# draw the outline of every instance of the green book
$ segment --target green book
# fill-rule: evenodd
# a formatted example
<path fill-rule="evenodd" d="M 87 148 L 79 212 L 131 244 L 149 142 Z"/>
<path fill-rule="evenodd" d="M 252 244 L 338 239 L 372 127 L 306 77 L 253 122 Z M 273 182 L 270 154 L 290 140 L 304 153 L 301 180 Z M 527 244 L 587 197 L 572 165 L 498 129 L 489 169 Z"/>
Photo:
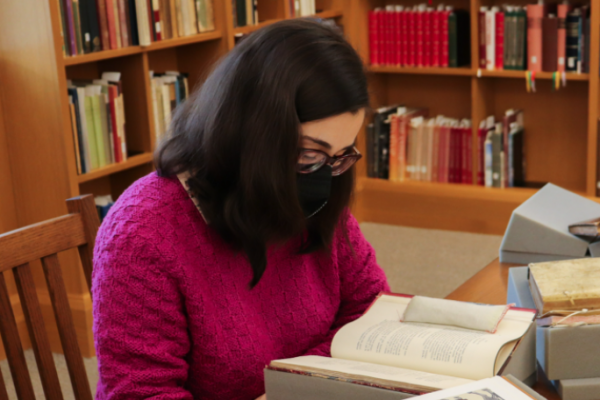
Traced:
<path fill-rule="evenodd" d="M 95 141 L 97 149 L 99 167 L 105 166 L 107 158 L 106 157 L 106 152 L 104 143 L 102 123 L 102 115 L 101 110 L 104 106 L 103 101 L 101 104 L 101 98 L 100 87 L 94 84 L 94 94 L 92 97 L 92 103 L 93 119 L 95 134 Z"/>
<path fill-rule="evenodd" d="M 516 15 L 512 8 L 508 8 L 505 10 L 504 29 L 504 69 L 511 70 L 509 69 L 514 69 L 515 62 L 515 58 L 516 20 Z"/>
<path fill-rule="evenodd" d="M 514 69 L 519 70 L 527 70 L 527 20 L 526 11 L 521 7 L 516 13 L 516 50 L 515 65 Z"/>
<path fill-rule="evenodd" d="M 73 17 L 77 51 L 79 55 L 84 54 L 84 48 L 81 31 L 81 26 L 79 6 L 79 0 L 72 0 L 73 10 Z"/>
<path fill-rule="evenodd" d="M 449 67 L 458 67 L 458 59 L 457 24 L 457 17 L 455 12 L 452 12 L 449 17 L 448 23 L 449 37 Z"/>
<path fill-rule="evenodd" d="M 112 128 L 112 116 L 110 110 L 110 106 L 108 90 L 108 85 L 101 85 L 100 106 L 101 118 L 103 133 L 103 141 L 105 150 L 106 164 L 111 164 L 115 162 L 114 153 L 114 144 Z"/>
<path fill-rule="evenodd" d="M 100 166 L 99 161 L 98 150 L 97 146 L 95 126 L 93 112 L 93 89 L 86 87 L 85 90 L 85 116 L 88 140 L 87 141 L 89 150 L 91 169 L 95 169 Z"/>

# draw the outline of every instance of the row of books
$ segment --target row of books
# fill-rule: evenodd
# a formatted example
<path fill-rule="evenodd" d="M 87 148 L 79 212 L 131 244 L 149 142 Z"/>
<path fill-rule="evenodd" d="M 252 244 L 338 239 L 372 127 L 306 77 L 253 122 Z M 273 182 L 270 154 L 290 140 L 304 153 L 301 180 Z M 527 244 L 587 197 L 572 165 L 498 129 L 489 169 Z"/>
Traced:
<path fill-rule="evenodd" d="M 470 19 L 469 12 L 465 10 L 456 10 L 449 6 L 445 7 L 441 5 L 435 9 L 422 4 L 411 7 L 392 5 L 381 8 L 377 8 L 369 12 L 369 29 L 370 63 L 374 66 L 433 67 L 457 67 L 470 64 Z"/>
<path fill-rule="evenodd" d="M 316 6 L 316 0 L 289 0 L 291 15 L 292 18 L 297 17 L 304 17 L 313 15 L 317 13 Z"/>
<path fill-rule="evenodd" d="M 589 72 L 590 6 L 574 8 L 568 4 L 531 4 L 524 7 L 515 6 L 491 7 L 481 7 L 479 14 L 479 67 L 490 70 L 499 69 L 555 72 L 556 71 Z"/>
<path fill-rule="evenodd" d="M 63 53 L 70 56 L 137 45 L 148 46 L 151 42 L 187 36 L 203 32 L 214 30 L 213 0 L 57 0 L 60 6 L 61 25 L 63 40 Z"/>
<path fill-rule="evenodd" d="M 126 134 L 125 129 L 126 123 L 122 88 L 119 72 L 104 72 L 100 80 L 86 81 L 69 81 L 68 90 L 71 114 L 73 138 L 75 146 L 78 173 L 81 174 L 109 164 L 125 161 L 127 156 Z"/>
<path fill-rule="evenodd" d="M 491 116 L 482 121 L 477 131 L 476 152 L 476 164 L 473 166 L 473 131 L 470 119 L 459 120 L 440 116 L 428 119 L 428 110 L 424 108 L 410 108 L 403 106 L 395 105 L 378 109 L 374 115 L 373 122 L 367 125 L 367 173 L 369 177 L 384 179 L 397 182 L 407 180 L 452 183 L 474 184 L 492 187 L 525 186 L 525 164 L 523 140 L 524 131 L 523 112 L 519 110 L 507 110 L 501 121 L 497 121 Z M 475 171 L 476 182 L 472 182 Z"/>
<path fill-rule="evenodd" d="M 477 184 L 489 187 L 508 187 L 525 186 L 524 124 L 524 118 L 522 110 L 508 109 L 500 121 L 496 121 L 494 116 L 490 116 L 481 122 L 478 129 L 477 140 L 478 165 L 477 170 Z"/>
<path fill-rule="evenodd" d="M 172 114 L 176 107 L 187 99 L 189 95 L 188 74 L 171 71 L 161 74 L 155 73 L 151 71 L 150 75 L 151 81 L 152 101 L 156 135 L 157 140 L 167 132 L 171 119 Z"/>
<path fill-rule="evenodd" d="M 257 0 L 231 0 L 232 4 L 234 27 L 241 27 L 251 25 L 255 25 L 259 23 L 258 12 L 258 7 Z"/>
<path fill-rule="evenodd" d="M 434 118 L 428 118 L 428 110 L 424 108 L 410 108 L 395 105 L 378 109 L 374 116 L 373 122 L 367 126 L 367 152 L 368 176 L 395 181 L 409 180 L 451 183 L 472 183 L 472 136 L 471 122 L 468 118 L 460 120 L 438 116 Z"/>

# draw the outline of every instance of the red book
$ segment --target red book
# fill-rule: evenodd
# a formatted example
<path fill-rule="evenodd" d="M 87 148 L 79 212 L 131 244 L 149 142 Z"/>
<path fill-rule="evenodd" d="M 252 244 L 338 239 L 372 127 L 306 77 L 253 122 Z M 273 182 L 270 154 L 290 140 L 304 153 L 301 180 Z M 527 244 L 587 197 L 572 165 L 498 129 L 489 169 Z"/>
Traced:
<path fill-rule="evenodd" d="M 428 67 L 432 66 L 432 19 L 433 13 L 431 9 L 426 9 L 423 13 L 423 66 Z"/>
<path fill-rule="evenodd" d="M 438 166 L 439 169 L 438 174 L 438 178 L 439 182 L 448 183 L 449 181 L 449 169 L 450 147 L 450 128 L 447 123 L 444 123 L 440 131 L 440 148 Z"/>
<path fill-rule="evenodd" d="M 414 10 L 407 11 L 408 27 L 408 53 L 407 66 L 412 67 L 416 66 L 416 17 L 417 11 L 413 9 Z"/>
<path fill-rule="evenodd" d="M 527 36 L 528 70 L 537 72 L 542 71 L 542 19 L 544 16 L 544 5 L 540 4 L 529 4 L 527 7 Z"/>
<path fill-rule="evenodd" d="M 101 38 L 102 50 L 110 50 L 110 40 L 108 26 L 106 6 L 105 0 L 96 0 L 97 11 L 99 23 Z"/>
<path fill-rule="evenodd" d="M 162 23 L 160 17 L 160 4 L 158 0 L 152 0 L 152 9 L 154 21 L 154 26 L 156 34 L 156 40 L 161 42 L 162 38 Z"/>
<path fill-rule="evenodd" d="M 498 71 L 503 69 L 504 61 L 503 54 L 504 56 L 504 35 L 505 37 L 504 28 L 504 12 L 500 12 L 495 13 L 496 21 L 495 19 L 496 29 L 496 33 L 495 42 L 496 48 L 495 63 L 495 67 Z"/>
<path fill-rule="evenodd" d="M 120 23 L 121 42 L 123 47 L 131 46 L 131 43 L 129 31 L 129 23 L 128 25 L 129 20 L 127 16 L 126 7 L 126 2 L 129 0 L 118 0 L 119 19 Z"/>
<path fill-rule="evenodd" d="M 378 27 L 379 47 L 379 65 L 386 65 L 386 31 L 385 10 L 380 10 L 376 13 L 378 24 L 377 22 Z"/>
<path fill-rule="evenodd" d="M 478 129 L 477 140 L 477 185 L 483 186 L 485 185 L 484 178 L 484 171 L 485 167 L 484 163 L 485 147 L 485 140 L 487 135 L 486 120 L 482 120 Z"/>
<path fill-rule="evenodd" d="M 441 64 L 441 55 L 440 51 L 441 33 L 441 21 L 443 12 L 435 9 L 432 13 L 432 34 L 431 38 L 432 42 L 431 52 L 431 67 L 439 67 Z"/>
<path fill-rule="evenodd" d="M 373 10 L 369 12 L 369 34 L 370 56 L 370 61 L 371 65 L 376 66 L 380 65 L 380 59 L 379 61 L 380 53 L 380 48 L 379 50 L 380 43 L 378 21 L 378 10 Z"/>
<path fill-rule="evenodd" d="M 401 28 L 403 9 L 401 6 L 396 6 L 394 14 L 394 18 L 395 22 L 394 26 L 395 46 L 395 65 L 400 66 L 402 65 L 402 41 Z"/>
<path fill-rule="evenodd" d="M 416 58 L 415 62 L 417 67 L 424 67 L 424 19 L 425 11 L 421 9 L 416 11 L 415 16 L 416 41 Z"/>
<path fill-rule="evenodd" d="M 111 120 L 113 140 L 115 160 L 115 162 L 119 162 L 123 161 L 122 154 L 122 148 L 120 140 L 119 131 L 117 125 L 117 112 L 115 104 L 115 100 L 118 96 L 118 89 L 116 85 L 109 85 L 108 88 L 109 99 L 109 103 L 111 115 Z"/>
<path fill-rule="evenodd" d="M 486 28 L 485 23 L 486 17 L 487 7 L 481 7 L 479 14 L 479 68 L 486 69 Z"/>
<path fill-rule="evenodd" d="M 118 47 L 116 32 L 115 17 L 114 12 L 115 8 L 113 2 L 118 0 L 105 0 L 106 4 L 106 12 L 108 27 L 109 36 L 110 44 L 110 49 L 117 49 Z"/>
<path fill-rule="evenodd" d="M 449 67 L 449 18 L 452 11 L 446 10 L 442 11 L 441 34 L 441 62 L 440 67 Z"/>
<path fill-rule="evenodd" d="M 401 14 L 401 37 L 402 43 L 401 66 L 407 66 L 409 57 L 409 18 L 410 10 L 406 8 Z"/>
<path fill-rule="evenodd" d="M 153 13 L 152 0 L 146 0 L 147 5 L 148 17 L 150 32 L 150 38 L 151 42 L 153 42 L 157 40 L 156 35 L 156 31 L 154 21 Z"/>
<path fill-rule="evenodd" d="M 463 151 L 462 155 L 463 163 L 463 176 L 462 183 L 468 184 L 472 184 L 473 179 L 472 178 L 473 171 L 472 158 L 472 130 L 470 125 L 465 124 L 462 129 L 463 135 Z"/>

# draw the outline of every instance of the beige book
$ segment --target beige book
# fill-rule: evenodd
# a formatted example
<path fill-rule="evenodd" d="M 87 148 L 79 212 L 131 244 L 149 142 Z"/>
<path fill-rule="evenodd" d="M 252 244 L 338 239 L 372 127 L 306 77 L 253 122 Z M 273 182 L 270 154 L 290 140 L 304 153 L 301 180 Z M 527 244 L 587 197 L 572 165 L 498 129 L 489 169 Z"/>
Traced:
<path fill-rule="evenodd" d="M 196 4 L 195 0 L 186 0 L 189 8 L 189 29 L 190 35 L 193 35 L 198 33 L 198 26 L 197 17 Z"/>
<path fill-rule="evenodd" d="M 529 264 L 529 282 L 533 299 L 539 312 L 544 313 L 554 310 L 572 310 L 593 309 L 600 309 L 600 258 L 583 258 L 579 259 Z"/>
<path fill-rule="evenodd" d="M 461 385 L 470 381 L 493 377 L 498 374 L 509 358 L 518 341 L 530 329 L 535 313 L 530 311 L 510 309 L 500 322 L 495 333 L 429 323 L 401 322 L 411 297 L 384 294 L 377 299 L 363 316 L 341 328 L 334 337 L 331 347 L 332 361 L 316 359 L 310 356 L 274 361 L 270 364 L 271 368 L 334 379 L 365 383 L 388 388 L 427 392 Z M 465 320 L 469 320 L 470 315 L 465 315 Z"/>
<path fill-rule="evenodd" d="M 168 0 L 170 11 L 169 10 L 169 15 L 171 23 L 171 30 L 172 38 L 178 38 L 179 36 L 178 18 L 177 13 L 176 0 Z"/>
<path fill-rule="evenodd" d="M 177 33 L 179 37 L 183 37 L 187 35 L 187 32 L 185 28 L 184 15 L 182 4 L 185 0 L 172 0 L 173 3 L 174 1 L 175 7 L 175 14 L 177 21 L 176 23 L 177 27 Z"/>

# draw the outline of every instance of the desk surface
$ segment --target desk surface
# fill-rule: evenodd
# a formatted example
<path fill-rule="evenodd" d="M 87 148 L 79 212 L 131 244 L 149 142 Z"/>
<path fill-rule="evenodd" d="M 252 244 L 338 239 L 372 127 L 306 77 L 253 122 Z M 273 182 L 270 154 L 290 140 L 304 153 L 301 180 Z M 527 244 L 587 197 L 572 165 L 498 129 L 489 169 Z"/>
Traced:
<path fill-rule="evenodd" d="M 502 305 L 506 304 L 506 300 L 508 276 L 509 267 L 518 266 L 519 264 L 500 263 L 498 259 L 496 259 L 449 295 L 447 299 Z M 539 381 L 534 385 L 533 389 L 549 400 L 561 400 L 556 391 L 550 388 L 543 383 Z"/>

